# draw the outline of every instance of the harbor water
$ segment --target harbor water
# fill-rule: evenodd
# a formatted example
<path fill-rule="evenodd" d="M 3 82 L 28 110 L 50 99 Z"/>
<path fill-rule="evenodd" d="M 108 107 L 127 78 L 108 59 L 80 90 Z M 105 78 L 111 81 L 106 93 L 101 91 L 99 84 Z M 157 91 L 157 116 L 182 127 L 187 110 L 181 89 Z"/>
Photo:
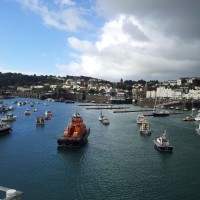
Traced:
<path fill-rule="evenodd" d="M 139 135 L 139 126 L 136 122 L 136 117 L 142 112 L 113 113 L 113 110 L 102 110 L 103 114 L 109 119 L 110 124 L 106 126 L 99 121 L 100 110 L 86 110 L 86 106 L 81 106 L 77 103 L 69 104 L 58 102 L 48 102 L 48 107 L 43 104 L 47 101 L 42 101 L 31 108 L 29 103 L 21 107 L 11 102 L 16 101 L 32 101 L 36 102 L 36 99 L 18 99 L 4 100 L 4 104 L 12 105 L 16 108 L 12 113 L 18 117 L 17 121 L 12 123 L 12 133 L 0 137 L 0 161 L 1 165 L 0 176 L 0 185 L 6 187 L 18 190 L 23 191 L 23 199 L 28 200 L 43 200 L 47 199 L 66 200 L 102 200 L 106 199 L 113 200 L 158 200 L 162 199 L 179 200 L 195 200 L 200 199 L 200 159 L 200 136 L 196 134 L 195 130 L 198 126 L 198 123 L 194 121 L 188 122 L 181 121 L 183 117 L 190 114 L 190 111 L 186 111 L 182 114 L 172 115 L 168 117 L 161 117 L 157 118 L 152 116 L 147 117 L 151 124 L 152 134 L 148 136 Z M 57 138 L 64 132 L 65 128 L 71 121 L 72 116 L 77 111 L 80 113 L 87 127 L 90 127 L 91 131 L 87 144 L 81 148 L 69 148 L 61 149 L 57 147 Z M 157 151 L 154 146 L 153 140 L 162 133 L 166 128 L 169 140 L 174 147 L 173 153 L 166 153 Z M 46 110 L 51 110 L 53 114 L 52 120 L 47 120 L 44 127 L 35 126 L 35 116 L 44 114 Z M 24 115 L 25 108 L 29 108 L 32 112 L 29 116 Z M 130 109 L 142 109 L 130 104 Z M 33 112 L 34 107 L 38 108 L 38 112 Z M 0 114 L 1 119 L 5 114 Z"/>

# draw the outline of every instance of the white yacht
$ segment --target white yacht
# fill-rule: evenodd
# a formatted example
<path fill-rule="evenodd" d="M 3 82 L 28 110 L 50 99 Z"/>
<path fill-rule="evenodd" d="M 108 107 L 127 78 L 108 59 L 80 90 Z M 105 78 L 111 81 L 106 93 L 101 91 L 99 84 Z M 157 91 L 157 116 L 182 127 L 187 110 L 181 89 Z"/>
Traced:
<path fill-rule="evenodd" d="M 26 115 L 30 115 L 31 113 L 29 109 L 26 109 L 24 114 Z"/>
<path fill-rule="evenodd" d="M 12 121 L 16 121 L 17 120 L 17 116 L 15 116 L 11 113 L 7 114 L 4 118 L 3 116 L 2 121 L 7 121 L 11 122 Z"/>
<path fill-rule="evenodd" d="M 10 133 L 11 129 L 12 131 L 12 126 L 5 123 L 0 123 L 0 135 L 4 135 L 5 134 Z"/>
<path fill-rule="evenodd" d="M 145 116 L 142 114 L 141 114 L 137 116 L 136 120 L 137 124 L 143 124 L 141 123 L 146 121 L 146 120 Z"/>

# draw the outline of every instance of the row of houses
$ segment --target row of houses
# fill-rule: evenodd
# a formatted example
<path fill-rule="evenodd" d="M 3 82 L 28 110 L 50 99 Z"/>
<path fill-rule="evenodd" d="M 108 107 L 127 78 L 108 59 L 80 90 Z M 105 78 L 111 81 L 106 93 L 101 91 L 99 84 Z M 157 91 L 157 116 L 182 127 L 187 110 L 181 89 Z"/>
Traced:
<path fill-rule="evenodd" d="M 183 89 L 182 91 L 180 90 L 174 90 L 170 88 L 160 87 L 156 89 L 156 92 L 155 90 L 151 91 L 147 91 L 146 94 L 146 98 L 156 98 L 156 96 L 160 98 L 164 98 L 177 99 L 192 99 L 190 98 L 198 100 L 200 99 L 200 89 L 193 90 L 195 89 L 188 90 L 188 91 L 186 94 Z"/>
<path fill-rule="evenodd" d="M 76 79 L 78 80 L 71 79 L 67 79 L 61 86 L 55 85 L 51 85 L 47 83 L 43 85 L 35 85 L 28 87 L 17 87 L 17 91 L 27 92 L 35 90 L 41 90 L 48 86 L 49 90 L 54 91 L 59 87 L 60 87 L 66 91 L 66 92 L 70 93 L 74 91 L 81 92 L 86 91 L 93 90 L 97 92 L 103 91 L 104 94 L 109 94 L 111 91 L 113 87 L 112 88 L 112 84 L 108 83 L 104 83 L 102 80 L 98 79 L 90 79 L 87 81 L 86 81 L 83 79 Z"/>
<path fill-rule="evenodd" d="M 142 97 L 149 98 L 155 98 L 156 96 L 161 98 L 182 99 L 188 99 L 192 98 L 196 99 L 200 99 L 200 88 L 196 87 L 193 89 L 189 90 L 188 87 L 182 84 L 184 79 L 186 84 L 186 85 L 189 84 L 193 83 L 194 78 L 183 78 L 176 80 L 172 81 L 172 80 L 167 81 L 153 85 L 153 90 L 148 90 L 148 83 L 147 81 L 146 85 L 138 84 L 134 84 L 132 87 L 132 98 L 135 99 Z M 69 93 L 73 93 L 74 91 L 79 92 L 93 90 L 96 92 L 100 92 L 101 94 L 108 95 L 114 94 L 119 95 L 126 95 L 128 92 L 130 95 L 130 91 L 119 89 L 115 87 L 113 87 L 113 84 L 97 79 L 94 78 L 87 81 L 84 79 L 79 78 L 81 79 L 68 79 L 65 81 L 63 83 L 60 87 Z M 59 87 L 56 85 L 51 85 L 47 83 L 48 84 L 25 87 L 18 87 L 17 90 L 20 91 L 26 92 L 36 90 L 41 90 L 45 88 L 46 87 L 48 87 L 50 91 L 54 91 Z M 172 89 L 172 86 L 176 86 L 174 85 L 179 86 L 178 89 Z M 163 86 L 158 86 L 158 85 L 162 85 Z"/>

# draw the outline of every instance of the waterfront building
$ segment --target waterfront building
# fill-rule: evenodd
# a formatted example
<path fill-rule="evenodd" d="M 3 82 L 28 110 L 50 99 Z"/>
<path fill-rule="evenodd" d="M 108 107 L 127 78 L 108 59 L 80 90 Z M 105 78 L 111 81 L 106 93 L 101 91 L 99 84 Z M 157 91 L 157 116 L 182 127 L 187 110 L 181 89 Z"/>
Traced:
<path fill-rule="evenodd" d="M 200 90 L 192 90 L 194 89 L 190 90 L 189 91 L 188 93 L 183 95 L 184 98 L 187 99 L 191 99 L 191 98 L 196 100 L 200 99 Z"/>
<path fill-rule="evenodd" d="M 165 98 L 178 99 L 182 98 L 182 92 L 179 90 L 173 90 L 170 88 L 159 87 L 156 91 L 147 91 L 146 94 L 146 98 L 154 98 L 155 100 L 156 94 L 158 98 Z"/>

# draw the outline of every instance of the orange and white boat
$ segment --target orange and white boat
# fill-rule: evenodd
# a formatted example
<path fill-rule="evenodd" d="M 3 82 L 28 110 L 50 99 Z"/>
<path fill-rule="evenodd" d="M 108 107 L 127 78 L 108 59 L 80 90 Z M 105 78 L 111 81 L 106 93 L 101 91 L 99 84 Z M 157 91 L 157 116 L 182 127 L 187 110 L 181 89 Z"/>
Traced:
<path fill-rule="evenodd" d="M 68 146 L 73 147 L 78 146 L 82 146 L 82 145 L 87 143 L 87 139 L 90 133 L 90 128 L 87 129 L 85 124 L 84 123 L 82 118 L 78 112 L 76 112 L 72 118 L 72 121 L 70 125 L 66 127 L 66 129 L 63 134 L 62 136 L 57 139 L 58 146 Z"/>

